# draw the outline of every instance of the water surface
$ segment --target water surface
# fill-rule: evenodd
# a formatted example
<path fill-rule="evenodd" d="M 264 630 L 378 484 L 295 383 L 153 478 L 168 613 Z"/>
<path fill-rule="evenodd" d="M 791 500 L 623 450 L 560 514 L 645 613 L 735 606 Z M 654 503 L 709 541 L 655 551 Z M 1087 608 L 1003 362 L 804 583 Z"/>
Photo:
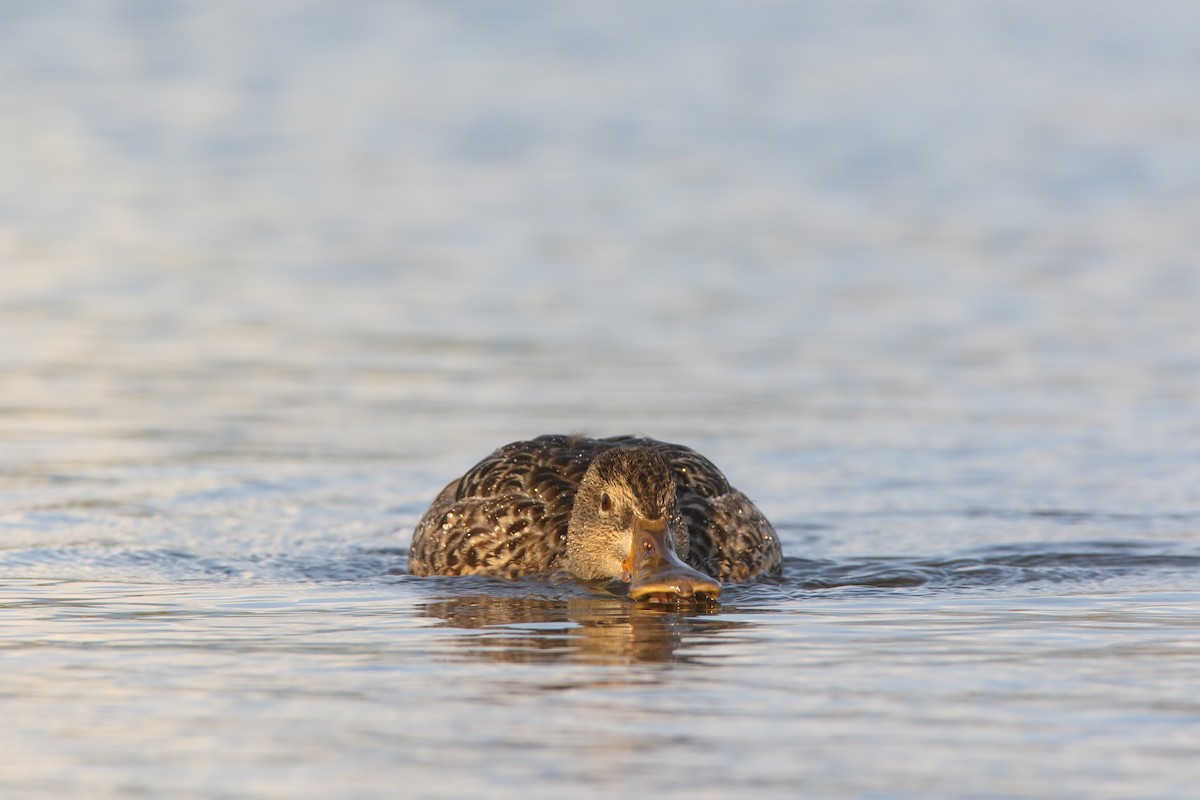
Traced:
<path fill-rule="evenodd" d="M 5 797 L 554 797 L 648 793 L 663 797 L 1184 797 L 1200 779 L 1200 447 L 1200 228 L 1200 19 L 1190 3 L 979 3 L 956 4 L 619 3 L 591 8 L 480 3 L 104 4 L 0 10 L 0 498 L 0 793 Z M 438 489 L 496 446 L 540 433 L 644 434 L 691 445 L 713 459 L 776 523 L 788 558 L 783 578 L 725 590 L 719 609 L 683 611 L 637 606 L 606 590 L 561 580 L 414 579 L 404 571 L 411 528 Z"/>

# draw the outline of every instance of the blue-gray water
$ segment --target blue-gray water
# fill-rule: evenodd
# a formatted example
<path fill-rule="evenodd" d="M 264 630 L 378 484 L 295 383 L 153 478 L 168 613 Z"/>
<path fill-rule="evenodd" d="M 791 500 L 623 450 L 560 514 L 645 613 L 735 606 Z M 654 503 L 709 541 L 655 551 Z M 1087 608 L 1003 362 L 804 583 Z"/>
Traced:
<path fill-rule="evenodd" d="M 647 3 L 67 3 L 0 6 L 0 757 L 0 797 L 480 797 L 1181 798 L 1200 781 L 1200 6 L 1188 2 Z M 704 451 L 777 523 L 788 559 L 783 580 L 729 589 L 715 614 L 658 612 L 564 582 L 413 579 L 403 573 L 410 529 L 440 486 L 498 445 L 542 432 L 648 433 Z"/>

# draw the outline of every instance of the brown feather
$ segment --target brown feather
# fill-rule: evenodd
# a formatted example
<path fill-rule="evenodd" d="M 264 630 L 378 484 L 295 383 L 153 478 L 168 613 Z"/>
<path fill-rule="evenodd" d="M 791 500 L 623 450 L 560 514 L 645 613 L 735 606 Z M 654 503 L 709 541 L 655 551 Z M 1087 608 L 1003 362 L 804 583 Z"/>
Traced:
<path fill-rule="evenodd" d="M 680 554 L 688 564 L 723 582 L 738 583 L 764 575 L 778 575 L 783 564 L 780 543 L 771 524 L 745 495 L 730 486 L 722 473 L 705 457 L 685 446 L 629 436 L 594 439 L 577 436 L 547 435 L 501 447 L 444 488 L 416 526 L 409 555 L 409 572 L 415 575 L 487 575 L 511 578 L 563 569 L 568 526 L 577 488 L 592 461 L 600 453 L 616 447 L 647 448 L 662 456 L 675 474 L 677 511 L 688 525 L 690 551 Z M 636 487 L 640 475 L 623 476 Z"/>

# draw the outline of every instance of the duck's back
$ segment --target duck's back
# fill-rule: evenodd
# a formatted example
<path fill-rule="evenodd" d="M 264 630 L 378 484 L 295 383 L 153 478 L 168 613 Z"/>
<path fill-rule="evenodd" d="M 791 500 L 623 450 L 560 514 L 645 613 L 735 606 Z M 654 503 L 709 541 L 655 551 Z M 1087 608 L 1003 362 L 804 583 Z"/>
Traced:
<path fill-rule="evenodd" d="M 512 578 L 562 569 L 568 523 L 577 488 L 593 459 L 601 452 L 619 446 L 649 447 L 664 457 L 677 476 L 678 509 L 688 525 L 691 543 L 686 562 L 723 582 L 739 582 L 764 574 L 778 574 L 782 560 L 778 539 L 769 522 L 743 494 L 730 486 L 722 473 L 709 460 L 689 448 L 651 439 L 623 436 L 595 439 L 580 436 L 546 435 L 531 440 L 515 442 L 498 449 L 444 488 L 422 517 L 415 530 L 409 557 L 409 572 L 415 575 L 449 575 L 478 574 Z"/>

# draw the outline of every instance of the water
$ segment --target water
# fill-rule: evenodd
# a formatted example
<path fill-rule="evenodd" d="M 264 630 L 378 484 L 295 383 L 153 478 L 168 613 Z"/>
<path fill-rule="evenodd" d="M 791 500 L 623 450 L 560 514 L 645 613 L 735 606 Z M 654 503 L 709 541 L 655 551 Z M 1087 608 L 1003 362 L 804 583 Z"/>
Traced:
<path fill-rule="evenodd" d="M 0 654 L 0 795 L 6 797 L 581 797 L 645 791 L 663 797 L 1184 797 L 1200 779 L 1200 438 L 1200 227 L 1200 12 L 1165 0 L 1132 10 L 1120 3 L 618 3 L 592 7 L 486 3 L 92 4 L 0 10 Z M 642 433 L 691 445 L 710 457 L 777 523 L 788 558 L 783 579 L 727 590 L 714 613 L 656 611 L 571 582 L 415 579 L 403 574 L 410 530 L 439 487 L 497 445 L 543 432 Z"/>

